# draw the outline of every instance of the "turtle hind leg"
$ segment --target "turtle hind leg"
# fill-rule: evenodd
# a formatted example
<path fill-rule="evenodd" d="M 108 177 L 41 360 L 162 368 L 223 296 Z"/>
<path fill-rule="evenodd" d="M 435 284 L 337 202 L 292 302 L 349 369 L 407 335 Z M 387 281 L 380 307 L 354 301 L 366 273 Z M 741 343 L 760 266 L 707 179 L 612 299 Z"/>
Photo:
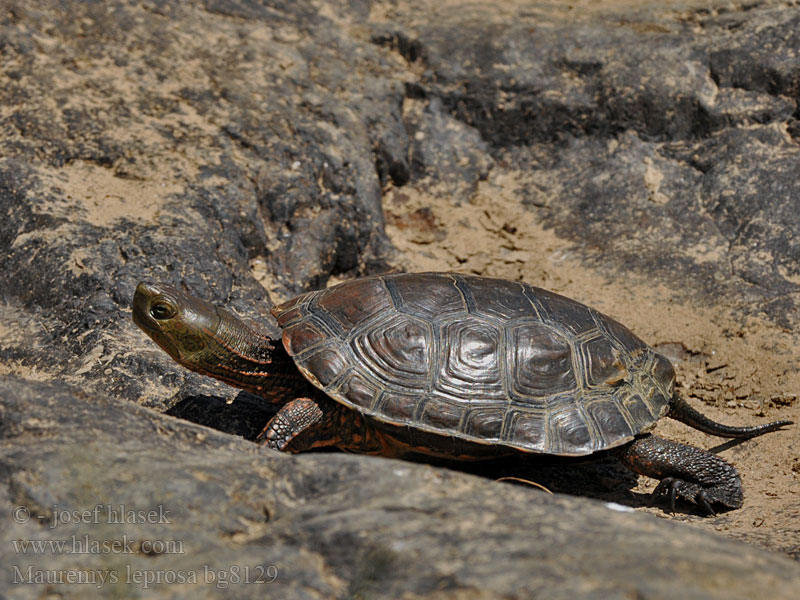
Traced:
<path fill-rule="evenodd" d="M 705 433 L 721 437 L 736 438 L 751 438 L 780 429 L 785 426 L 792 425 L 793 421 L 783 420 L 755 426 L 737 427 L 720 424 L 707 417 L 693 408 L 676 393 L 670 401 L 668 416 Z"/>
<path fill-rule="evenodd" d="M 667 495 L 671 512 L 674 512 L 676 498 L 681 498 L 698 505 L 709 514 L 715 514 L 714 505 L 722 506 L 726 509 L 740 508 L 743 501 L 743 492 L 740 478 L 736 468 L 724 460 L 704 450 L 653 435 L 646 435 L 614 451 L 623 464 L 634 472 L 660 480 L 652 496 L 653 501 Z"/>

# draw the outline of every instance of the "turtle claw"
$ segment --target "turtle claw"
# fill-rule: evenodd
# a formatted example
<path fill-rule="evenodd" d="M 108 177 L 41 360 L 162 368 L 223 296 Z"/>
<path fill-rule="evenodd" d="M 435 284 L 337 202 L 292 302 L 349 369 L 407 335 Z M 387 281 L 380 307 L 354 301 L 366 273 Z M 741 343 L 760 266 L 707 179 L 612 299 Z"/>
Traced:
<path fill-rule="evenodd" d="M 704 508 L 709 516 L 716 516 L 716 512 L 713 508 L 710 502 L 708 501 L 707 496 L 704 490 L 701 490 L 698 494 L 696 498 L 697 503 Z"/>
<path fill-rule="evenodd" d="M 670 477 L 668 477 L 661 480 L 650 496 L 649 505 L 650 506 L 654 505 L 662 496 L 667 495 L 669 499 L 669 508 L 668 512 L 672 515 L 675 511 L 675 507 L 677 494 L 677 487 L 680 482 L 680 480 Z"/>
<path fill-rule="evenodd" d="M 675 513 L 676 498 L 680 497 L 698 506 L 704 510 L 708 516 L 715 516 L 716 512 L 713 508 L 711 502 L 714 500 L 706 489 L 697 484 L 687 482 L 677 478 L 671 477 L 663 478 L 650 496 L 650 504 L 651 506 L 664 495 L 668 497 L 669 514 Z"/>

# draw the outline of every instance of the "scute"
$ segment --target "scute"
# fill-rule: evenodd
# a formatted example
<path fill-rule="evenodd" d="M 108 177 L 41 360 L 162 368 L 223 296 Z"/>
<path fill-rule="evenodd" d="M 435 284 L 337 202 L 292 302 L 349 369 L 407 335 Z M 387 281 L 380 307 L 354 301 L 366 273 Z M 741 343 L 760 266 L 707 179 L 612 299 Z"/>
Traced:
<path fill-rule="evenodd" d="M 617 322 L 575 301 L 526 284 L 458 274 L 425 273 L 384 275 L 344 283 L 328 289 L 303 295 L 272 310 L 284 330 L 284 344 L 310 381 L 338 401 L 379 421 L 426 432 L 418 438 L 445 448 L 456 438 L 482 445 L 497 444 L 525 451 L 579 456 L 625 443 L 650 426 L 666 409 L 674 375 L 670 363 Z"/>
<path fill-rule="evenodd" d="M 576 388 L 576 378 L 572 367 L 571 348 L 566 338 L 553 327 L 542 323 L 526 323 L 511 329 L 511 336 L 514 360 L 512 375 L 513 390 L 522 397 L 547 398 Z"/>
<path fill-rule="evenodd" d="M 608 385 L 612 386 L 622 383 L 627 375 L 627 371 L 621 356 L 622 352 L 618 348 L 611 344 L 607 338 L 601 337 L 596 337 L 581 343 L 581 357 L 583 361 L 588 385 L 597 386 Z"/>
<path fill-rule="evenodd" d="M 296 360 L 297 364 L 313 374 L 319 383 L 325 388 L 329 385 L 347 369 L 347 362 L 341 352 L 334 347 L 326 347 L 317 352 L 311 353 Z"/>
<path fill-rule="evenodd" d="M 465 407 L 447 403 L 441 402 L 428 402 L 425 406 L 420 418 L 437 429 L 446 430 L 457 430 L 465 413 Z"/>
<path fill-rule="evenodd" d="M 550 415 L 549 422 L 551 430 L 550 451 L 555 454 L 585 454 L 593 452 L 597 446 L 589 426 L 590 422 L 581 408 L 580 404 L 565 403 Z"/>
<path fill-rule="evenodd" d="M 674 367 L 667 358 L 655 353 L 654 360 L 653 375 L 656 381 L 668 388 L 672 386 L 675 376 Z"/>
<path fill-rule="evenodd" d="M 413 422 L 419 406 L 419 395 L 402 394 L 391 391 L 387 391 L 382 395 L 379 407 L 380 414 L 384 415 L 387 421 L 395 423 Z"/>
<path fill-rule="evenodd" d="M 469 412 L 468 417 L 468 423 L 466 431 L 470 435 L 488 440 L 497 441 L 501 439 L 506 412 L 505 408 L 499 407 L 494 408 L 477 408 Z"/>
<path fill-rule="evenodd" d="M 637 423 L 648 422 L 653 422 L 661 415 L 654 415 L 649 406 L 639 394 L 635 393 L 622 400 L 622 405 L 628 412 L 632 421 Z"/>
<path fill-rule="evenodd" d="M 316 324 L 309 320 L 299 322 L 283 330 L 283 342 L 287 351 L 291 356 L 295 356 L 324 342 L 327 337 L 324 331 Z"/>
<path fill-rule="evenodd" d="M 504 376 L 501 367 L 502 338 L 499 329 L 490 324 L 472 319 L 456 319 L 440 326 L 440 335 L 444 351 L 442 368 L 438 371 L 434 386 L 444 393 L 459 395 L 467 388 L 474 393 L 479 391 L 481 396 L 487 399 L 491 398 L 502 399 L 506 397 L 503 385 Z"/>
<path fill-rule="evenodd" d="M 471 276 L 463 276 L 463 286 L 469 295 L 475 312 L 504 321 L 516 318 L 521 318 L 536 314 L 534 306 L 523 293 L 523 284 L 515 282 Z"/>
<path fill-rule="evenodd" d="M 529 286 L 532 295 L 545 312 L 544 318 L 552 324 L 557 324 L 559 328 L 576 334 L 580 334 L 594 328 L 595 323 L 592 309 L 571 299 L 549 291 Z"/>
<path fill-rule="evenodd" d="M 548 425 L 549 417 L 544 411 L 517 411 L 507 415 L 506 421 L 507 421 L 505 436 L 508 441 L 520 447 L 541 449 L 539 450 L 544 452 L 548 450 Z"/>
<path fill-rule="evenodd" d="M 385 384 L 395 383 L 405 388 L 421 391 L 425 390 L 430 382 L 431 364 L 431 350 L 433 343 L 431 328 L 424 322 L 404 314 L 395 314 L 377 326 L 369 328 L 354 338 L 351 345 L 360 364 L 373 377 Z"/>
<path fill-rule="evenodd" d="M 623 325 L 609 317 L 605 317 L 602 321 L 603 326 L 607 329 L 611 336 L 617 340 L 626 350 L 631 351 L 638 349 L 649 348 L 646 344 Z"/>
<path fill-rule="evenodd" d="M 607 440 L 624 439 L 631 439 L 638 431 L 634 429 L 616 400 L 612 394 L 604 398 L 601 397 L 586 403 L 585 408 L 586 412 L 595 424 L 595 429 L 602 438 Z"/>
<path fill-rule="evenodd" d="M 386 284 L 392 294 L 397 310 L 409 313 L 422 318 L 431 319 L 438 316 L 463 312 L 465 307 L 464 297 L 457 287 L 457 280 L 453 277 L 433 273 L 429 274 L 422 273 L 414 277 L 402 275 L 385 277 Z"/>
<path fill-rule="evenodd" d="M 321 295 L 316 305 L 319 310 L 324 310 L 339 322 L 345 330 L 350 330 L 363 321 L 384 310 L 391 305 L 389 294 L 384 286 L 376 285 L 376 281 L 369 279 L 353 281 L 350 285 L 343 285 L 338 291 Z"/>

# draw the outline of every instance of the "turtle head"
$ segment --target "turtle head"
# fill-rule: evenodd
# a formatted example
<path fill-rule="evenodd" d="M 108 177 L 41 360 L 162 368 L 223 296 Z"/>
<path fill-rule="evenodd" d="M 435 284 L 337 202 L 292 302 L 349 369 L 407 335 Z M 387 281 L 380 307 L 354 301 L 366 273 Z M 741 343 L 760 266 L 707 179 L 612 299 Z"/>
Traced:
<path fill-rule="evenodd" d="M 197 371 L 204 361 L 203 357 L 217 333 L 221 319 L 219 310 L 216 306 L 196 297 L 184 293 L 171 286 L 164 284 L 151 284 L 140 282 L 136 289 L 133 302 L 133 321 L 176 361 Z"/>
<path fill-rule="evenodd" d="M 265 333 L 251 324 L 241 320 L 234 313 L 164 284 L 139 283 L 134 294 L 133 307 L 133 321 L 177 362 L 192 370 L 257 394 L 270 390 L 272 402 L 284 400 L 284 395 L 291 392 L 290 386 L 277 392 L 273 381 L 276 374 L 285 383 L 295 379 L 302 379 L 288 354 Z"/>

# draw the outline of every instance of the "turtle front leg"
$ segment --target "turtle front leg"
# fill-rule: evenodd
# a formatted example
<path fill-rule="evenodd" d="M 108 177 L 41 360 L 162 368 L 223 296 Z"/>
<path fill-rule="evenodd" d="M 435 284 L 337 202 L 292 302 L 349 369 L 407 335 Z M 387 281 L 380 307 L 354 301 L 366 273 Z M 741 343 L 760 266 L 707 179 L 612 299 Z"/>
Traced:
<path fill-rule="evenodd" d="M 743 492 L 740 478 L 736 468 L 724 460 L 702 449 L 669 440 L 653 435 L 648 435 L 637 439 L 615 451 L 622 463 L 636 473 L 661 480 L 652 495 L 653 500 L 665 495 L 669 498 L 670 511 L 674 513 L 676 496 L 682 498 L 700 506 L 711 515 L 715 514 L 713 505 L 721 505 L 729 509 L 739 508 L 743 501 Z"/>
<path fill-rule="evenodd" d="M 307 430 L 313 429 L 325 420 L 325 414 L 322 408 L 314 401 L 308 398 L 297 398 L 284 405 L 268 423 L 256 439 L 258 443 L 279 451 L 288 451 L 289 444 L 299 435 Z"/>
<path fill-rule="evenodd" d="M 332 400 L 322 397 L 314 399 L 304 397 L 293 400 L 284 405 L 268 423 L 256 440 L 260 444 L 273 449 L 292 453 L 296 453 L 315 448 L 335 446 L 345 450 L 372 453 L 381 453 L 384 445 L 383 439 L 366 421 L 362 415 Z"/>

